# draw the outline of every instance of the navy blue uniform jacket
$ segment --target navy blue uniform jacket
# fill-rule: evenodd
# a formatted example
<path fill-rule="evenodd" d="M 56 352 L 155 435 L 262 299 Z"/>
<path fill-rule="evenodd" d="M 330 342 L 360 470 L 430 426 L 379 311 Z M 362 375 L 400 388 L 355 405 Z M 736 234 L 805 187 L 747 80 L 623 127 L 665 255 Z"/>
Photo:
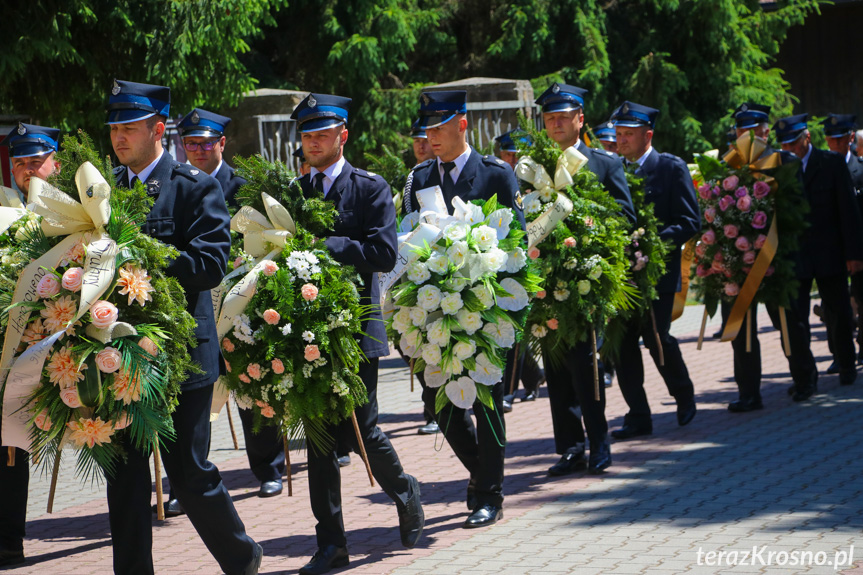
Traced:
<path fill-rule="evenodd" d="M 517 205 L 516 200 L 519 189 L 513 170 L 501 160 L 492 156 L 483 156 L 471 147 L 471 152 L 455 184 L 454 194 L 466 202 L 477 200 L 488 200 L 496 193 L 499 204 L 513 209 L 523 229 L 525 225 L 524 215 L 521 207 Z M 437 159 L 432 159 L 421 163 L 414 168 L 409 194 L 411 211 L 419 210 L 419 203 L 415 194 L 418 190 L 441 185 L 440 171 L 437 166 Z M 452 208 L 448 201 L 450 212 Z"/>
<path fill-rule="evenodd" d="M 212 384 L 225 369 L 219 348 L 210 289 L 218 286 L 225 274 L 230 247 L 230 220 L 221 188 L 215 179 L 189 165 L 176 162 L 169 152 L 165 152 L 146 182 L 148 194 L 156 199 L 143 227 L 143 232 L 178 249 L 181 255 L 170 263 L 166 271 L 168 275 L 176 278 L 184 289 L 187 301 L 187 310 L 196 320 L 195 336 L 199 345 L 190 349 L 191 358 L 201 366 L 203 373 L 192 373 L 182 385 L 182 390 L 193 390 Z M 118 185 L 128 187 L 128 169 L 121 165 L 113 171 Z"/>
<path fill-rule="evenodd" d="M 242 185 L 246 184 L 246 180 L 236 174 L 234 168 L 223 162 L 215 176 L 221 186 L 226 201 L 229 207 L 237 208 L 238 206 L 235 198 L 237 191 Z"/>
<path fill-rule="evenodd" d="M 696 192 L 687 166 L 680 157 L 652 150 L 639 170 L 644 177 L 645 193 L 645 200 L 654 205 L 654 213 L 659 221 L 659 235 L 662 240 L 670 241 L 673 245 L 673 249 L 668 255 L 666 272 L 657 283 L 658 293 L 678 292 L 681 287 L 681 264 L 680 247 L 700 230 L 701 224 Z"/>
<path fill-rule="evenodd" d="M 805 195 L 811 208 L 808 218 L 810 226 L 803 234 L 797 271 L 799 278 L 840 275 L 847 273 L 846 260 L 863 260 L 863 233 L 860 216 L 849 170 L 843 157 L 838 154 L 813 147 L 803 177 Z"/>
<path fill-rule="evenodd" d="M 622 214 L 633 225 L 636 221 L 635 212 L 621 159 L 618 155 L 599 149 L 589 147 L 579 142 L 577 150 L 588 159 L 587 168 L 596 175 L 598 180 L 618 203 Z"/>
<path fill-rule="evenodd" d="M 863 217 L 863 158 L 860 157 L 852 153 L 850 161 L 847 164 L 851 177 L 857 200 L 858 208 L 862 219 Z"/>
<path fill-rule="evenodd" d="M 377 273 L 390 271 L 395 267 L 397 248 L 394 204 L 389 186 L 382 177 L 353 167 L 346 161 L 325 198 L 334 203 L 339 213 L 339 217 L 325 243 L 335 261 L 353 266 L 361 276 L 363 284 L 360 288 L 361 304 L 373 306 L 370 318 L 363 322 L 362 328 L 366 335 L 361 338 L 360 345 L 362 350 L 369 359 L 389 355 L 386 332 L 379 304 L 381 297 Z M 309 173 L 307 174 L 299 179 L 303 192 L 308 197 L 314 193 Z"/>

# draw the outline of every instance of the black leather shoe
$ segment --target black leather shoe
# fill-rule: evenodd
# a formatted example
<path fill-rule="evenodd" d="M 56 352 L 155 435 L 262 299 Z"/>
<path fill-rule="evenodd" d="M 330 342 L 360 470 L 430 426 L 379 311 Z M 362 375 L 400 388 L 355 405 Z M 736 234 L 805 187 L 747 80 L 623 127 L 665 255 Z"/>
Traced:
<path fill-rule="evenodd" d="M 697 408 L 694 399 L 691 399 L 678 404 L 676 412 L 677 414 L 677 419 L 679 426 L 685 426 L 693 420 L 697 412 Z"/>
<path fill-rule="evenodd" d="M 476 528 L 489 526 L 495 523 L 499 520 L 503 518 L 502 508 L 494 505 L 486 504 L 481 506 L 477 509 L 468 517 L 463 526 L 465 528 Z"/>
<path fill-rule="evenodd" d="M 343 467 L 349 466 L 351 463 L 351 458 L 349 454 L 346 455 L 337 457 L 337 461 L 340 468 Z"/>
<path fill-rule="evenodd" d="M 796 402 L 801 402 L 809 399 L 813 395 L 817 392 L 817 384 L 813 383 L 810 383 L 805 385 L 799 386 L 795 385 L 792 396 L 792 400 Z"/>
<path fill-rule="evenodd" d="M 612 437 L 619 440 L 625 440 L 641 436 L 648 436 L 652 434 L 652 426 L 639 426 L 626 423 L 619 429 L 611 431 Z"/>
<path fill-rule="evenodd" d="M 763 404 L 761 398 L 742 398 L 728 404 L 728 411 L 736 413 L 743 413 L 763 409 Z"/>
<path fill-rule="evenodd" d="M 243 575 L 258 575 L 262 561 L 263 555 L 263 551 L 262 547 L 258 544 L 256 544 L 255 554 L 252 561 L 243 572 Z"/>
<path fill-rule="evenodd" d="M 612 386 L 613 382 L 613 374 L 608 372 L 605 372 L 603 376 L 604 380 L 604 386 L 607 388 Z"/>
<path fill-rule="evenodd" d="M 407 501 L 404 509 L 399 510 L 399 528 L 401 540 L 404 547 L 411 548 L 415 546 L 422 533 L 424 525 L 424 514 L 420 498 L 420 487 L 416 478 L 410 475 L 406 475 L 410 486 L 410 491 L 411 495 Z"/>
<path fill-rule="evenodd" d="M 611 465 L 612 461 L 609 442 L 605 441 L 595 447 L 591 446 L 588 465 L 588 473 L 595 475 L 600 474 Z"/>
<path fill-rule="evenodd" d="M 563 476 L 587 469 L 587 463 L 585 459 L 583 445 L 579 444 L 566 450 L 558 462 L 548 469 L 549 476 Z"/>
<path fill-rule="evenodd" d="M 319 548 L 310 561 L 299 570 L 299 575 L 321 575 L 330 571 L 335 568 L 349 566 L 349 555 L 346 547 L 338 547 L 334 545 L 326 545 L 325 547 Z"/>
<path fill-rule="evenodd" d="M 14 550 L 0 549 L 0 567 L 10 566 L 22 564 L 25 562 L 25 558 L 23 550 Z"/>
<path fill-rule="evenodd" d="M 511 401 L 507 401 L 505 398 L 502 402 L 502 406 L 504 414 L 505 413 L 510 413 L 513 409 Z"/>
<path fill-rule="evenodd" d="M 857 377 L 857 371 L 855 366 L 851 368 L 840 370 L 839 376 L 840 384 L 843 385 L 852 385 L 856 381 Z"/>
<path fill-rule="evenodd" d="M 281 479 L 277 479 L 277 480 L 262 482 L 259 491 L 258 496 L 263 498 L 276 496 L 281 494 L 283 490 L 283 485 Z"/>
<path fill-rule="evenodd" d="M 535 391 L 530 391 L 525 394 L 521 399 L 522 402 L 526 402 L 535 401 L 537 397 L 537 392 Z"/>
<path fill-rule="evenodd" d="M 421 435 L 433 435 L 439 432 L 440 430 L 438 423 L 435 421 L 431 421 L 424 425 L 419 427 L 417 433 Z"/>
<path fill-rule="evenodd" d="M 835 361 L 833 361 L 827 369 L 826 374 L 830 375 L 837 374 L 841 371 L 839 367 Z"/>
<path fill-rule="evenodd" d="M 170 499 L 163 502 L 164 514 L 166 518 L 176 517 L 185 514 L 185 511 L 177 499 Z M 155 503 L 151 508 L 153 513 L 156 515 L 157 511 Z"/>

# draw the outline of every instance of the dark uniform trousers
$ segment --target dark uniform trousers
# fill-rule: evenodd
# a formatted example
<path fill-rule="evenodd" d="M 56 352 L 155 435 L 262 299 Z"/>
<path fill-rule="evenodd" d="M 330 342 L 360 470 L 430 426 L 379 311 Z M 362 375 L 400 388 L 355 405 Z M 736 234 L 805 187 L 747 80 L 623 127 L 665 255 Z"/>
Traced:
<path fill-rule="evenodd" d="M 679 404 L 690 401 L 694 394 L 693 384 L 682 356 L 677 339 L 669 333 L 675 293 L 665 292 L 659 294 L 659 298 L 652 303 L 656 324 L 656 328 L 662 347 L 664 363 L 660 365 L 660 357 L 652 322 L 649 317 L 636 317 L 631 319 L 621 343 L 620 359 L 616 366 L 620 389 L 629 408 L 624 421 L 633 425 L 651 425 L 651 413 L 644 387 L 644 367 L 638 339 L 643 339 L 670 394 Z"/>
<path fill-rule="evenodd" d="M 379 358 L 371 358 L 360 364 L 359 373 L 368 393 L 368 403 L 354 410 L 372 473 L 384 492 L 395 502 L 399 510 L 403 509 L 411 495 L 408 481 L 396 452 L 388 439 L 378 426 L 378 412 L 377 391 Z M 317 543 L 320 549 L 327 545 L 346 546 L 346 540 L 341 503 L 340 470 L 334 445 L 324 450 L 317 449 L 310 442 L 308 449 L 309 490 L 312 510 L 317 521 L 316 529 Z M 328 426 L 327 431 L 336 441 L 349 446 L 356 452 L 360 452 L 352 422 L 348 419 L 335 426 Z"/>
<path fill-rule="evenodd" d="M 286 468 L 283 439 L 278 427 L 274 425 L 268 425 L 266 421 L 263 421 L 257 434 L 253 431 L 254 425 L 253 410 L 239 408 L 239 414 L 242 424 L 248 461 L 251 470 L 260 483 L 278 480 L 284 475 Z"/>
<path fill-rule="evenodd" d="M 23 549 L 23 539 L 25 535 L 26 512 L 27 508 L 29 480 L 29 454 L 23 450 L 15 447 L 15 466 L 8 466 L 8 447 L 4 446 L 0 449 L 0 536 L 0 551 L 17 551 Z"/>

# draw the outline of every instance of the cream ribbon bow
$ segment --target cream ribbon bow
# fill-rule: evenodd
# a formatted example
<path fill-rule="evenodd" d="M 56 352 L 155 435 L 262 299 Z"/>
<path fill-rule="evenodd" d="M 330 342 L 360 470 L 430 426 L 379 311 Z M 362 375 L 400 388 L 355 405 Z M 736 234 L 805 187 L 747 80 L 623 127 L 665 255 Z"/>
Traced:
<path fill-rule="evenodd" d="M 0 234 L 4 233 L 13 224 L 27 213 L 27 211 L 18 194 L 14 189 L 3 186 L 0 186 Z"/>

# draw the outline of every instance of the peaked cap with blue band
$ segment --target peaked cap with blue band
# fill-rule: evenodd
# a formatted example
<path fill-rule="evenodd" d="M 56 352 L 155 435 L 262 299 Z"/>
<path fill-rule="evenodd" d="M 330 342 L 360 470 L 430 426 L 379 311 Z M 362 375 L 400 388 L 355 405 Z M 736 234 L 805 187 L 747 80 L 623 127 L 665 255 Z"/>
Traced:
<path fill-rule="evenodd" d="M 654 108 L 628 101 L 624 101 L 614 112 L 611 119 L 614 126 L 625 127 L 645 127 L 654 128 L 657 117 L 660 111 Z"/>
<path fill-rule="evenodd" d="M 24 123 L 20 123 L 14 127 L 0 144 L 10 148 L 9 154 L 11 158 L 31 157 L 57 151 L 60 133 L 60 129 L 48 128 Z"/>
<path fill-rule="evenodd" d="M 350 98 L 334 95 L 310 93 L 293 111 L 291 119 L 298 121 L 298 128 L 301 133 L 318 131 L 346 124 L 348 119 L 348 110 L 352 102 Z"/>
<path fill-rule="evenodd" d="M 420 126 L 420 119 L 417 119 L 412 123 L 410 131 L 410 137 L 416 139 L 427 139 L 427 135 L 424 127 Z"/>
<path fill-rule="evenodd" d="M 467 98 L 467 92 L 463 90 L 455 90 L 453 91 L 439 91 L 423 92 L 420 97 L 420 105 L 418 126 L 423 129 L 435 128 L 446 123 L 459 114 L 467 114 L 466 104 Z"/>
<path fill-rule="evenodd" d="M 119 80 L 115 80 L 111 90 L 107 109 L 108 113 L 107 124 L 116 124 L 129 123 L 146 119 L 157 115 L 169 117 L 170 101 L 170 88 L 164 86 L 144 84 Z"/>
<path fill-rule="evenodd" d="M 831 113 L 821 122 L 824 132 L 827 137 L 839 137 L 844 136 L 854 131 L 857 127 L 856 120 L 856 115 L 850 114 L 835 114 Z"/>
<path fill-rule="evenodd" d="M 735 121 L 736 129 L 748 129 L 753 128 L 763 123 L 768 123 L 770 111 L 770 106 L 752 103 L 748 102 L 744 102 L 736 109 L 733 115 Z"/>
<path fill-rule="evenodd" d="M 790 143 L 798 139 L 807 129 L 808 114 L 804 113 L 783 118 L 777 121 L 773 128 L 779 143 L 782 144 Z"/>
<path fill-rule="evenodd" d="M 561 84 L 555 82 L 542 94 L 536 99 L 535 104 L 540 105 L 543 113 L 574 111 L 583 108 L 586 94 L 589 90 L 566 84 Z"/>
<path fill-rule="evenodd" d="M 532 145 L 532 141 L 527 133 L 520 129 L 516 129 L 504 133 L 496 137 L 495 140 L 499 145 L 501 151 L 512 152 L 517 152 L 518 150 L 516 141 L 520 141 L 528 145 Z"/>
<path fill-rule="evenodd" d="M 198 108 L 196 108 L 183 117 L 177 125 L 181 133 L 181 137 L 204 137 L 223 136 L 227 125 L 231 122 L 230 118 Z"/>
<path fill-rule="evenodd" d="M 602 124 L 594 130 L 595 136 L 601 141 L 612 142 L 616 142 L 616 133 L 613 122 L 610 121 Z"/>

